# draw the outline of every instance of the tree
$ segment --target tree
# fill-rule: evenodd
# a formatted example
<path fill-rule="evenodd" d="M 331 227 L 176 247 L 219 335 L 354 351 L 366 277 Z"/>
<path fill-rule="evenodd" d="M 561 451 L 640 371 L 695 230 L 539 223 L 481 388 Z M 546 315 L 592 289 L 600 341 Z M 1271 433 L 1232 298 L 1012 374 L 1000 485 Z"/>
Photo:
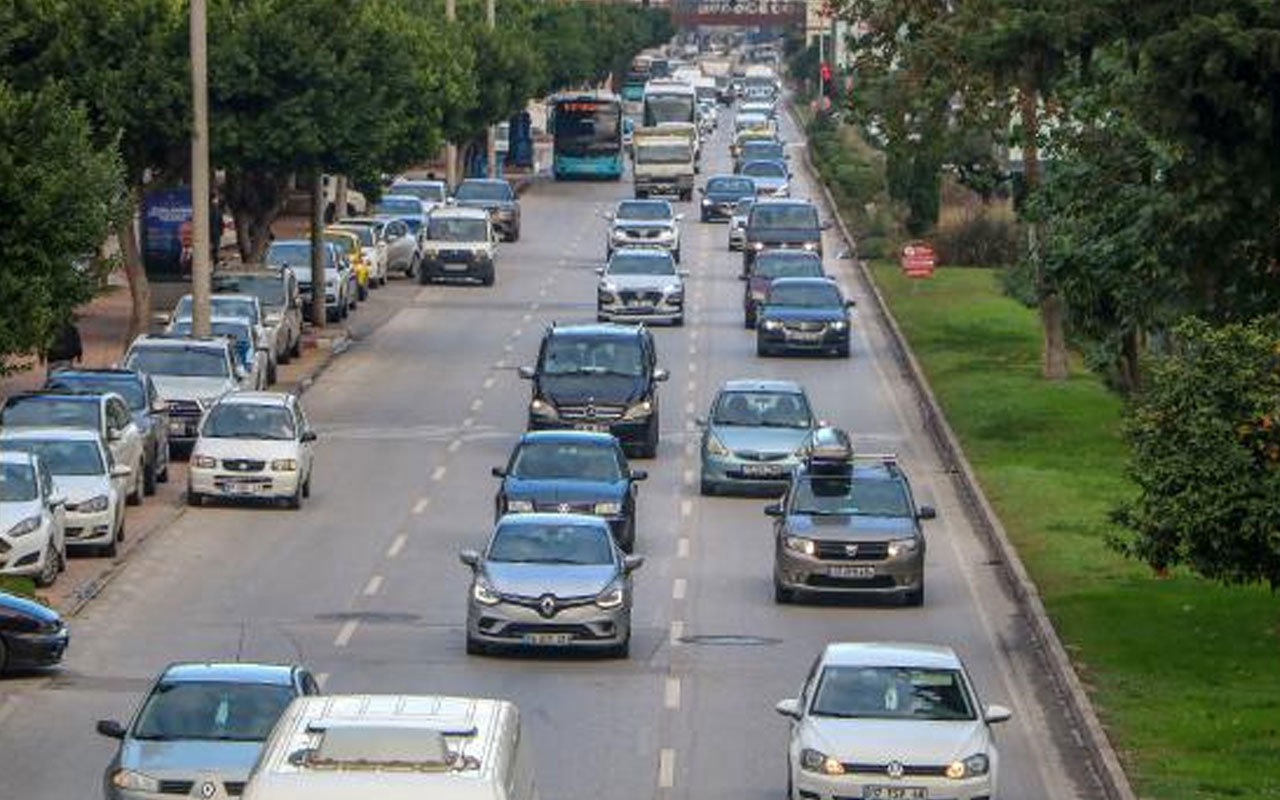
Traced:
<path fill-rule="evenodd" d="M 0 309 L 0 374 L 12 368 L 10 357 L 44 347 L 55 329 L 76 306 L 92 297 L 95 284 L 76 264 L 97 249 L 110 228 L 121 216 L 124 191 L 122 166 L 114 152 L 95 147 L 85 111 L 75 106 L 57 87 L 43 87 L 31 93 L 19 92 L 0 80 L 0 208 L 5 209 L 0 219 Z"/>
<path fill-rule="evenodd" d="M 1140 491 L 1137 498 L 1116 511 L 1115 518 L 1129 533 L 1114 542 L 1126 553 L 1162 570 L 1183 564 L 1205 577 L 1232 584 L 1266 582 L 1273 591 L 1280 586 L 1280 319 L 1269 317 L 1246 323 L 1232 323 L 1216 328 L 1202 320 L 1190 318 L 1176 327 L 1178 350 L 1154 364 L 1148 388 L 1135 402 L 1128 414 L 1126 434 L 1132 448 L 1129 472 Z"/>

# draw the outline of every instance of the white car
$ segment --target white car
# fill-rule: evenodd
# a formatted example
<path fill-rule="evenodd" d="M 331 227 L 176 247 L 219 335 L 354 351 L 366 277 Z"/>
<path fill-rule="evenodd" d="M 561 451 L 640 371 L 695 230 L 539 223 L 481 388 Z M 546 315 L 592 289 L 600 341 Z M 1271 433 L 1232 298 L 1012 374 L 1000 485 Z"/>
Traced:
<path fill-rule="evenodd" d="M 115 463 L 100 435 L 93 431 L 68 428 L 31 428 L 0 431 L 0 452 L 29 452 L 38 457 L 52 477 L 55 490 L 65 498 L 64 512 L 65 536 L 68 547 L 93 547 L 99 554 L 114 557 L 125 534 L 125 502 L 126 486 L 132 471 L 129 466 Z"/>
<path fill-rule="evenodd" d="M 313 460 L 313 444 L 316 438 L 296 397 L 289 393 L 237 392 L 224 397 L 205 413 L 189 462 L 188 503 L 197 506 L 212 498 L 243 499 L 283 499 L 293 508 L 300 507 L 302 499 L 310 495 Z"/>
<path fill-rule="evenodd" d="M 56 489 L 51 476 L 38 456 L 23 452 L 0 451 L 0 575 L 31 576 L 38 587 L 49 587 L 64 568 L 66 555 L 64 498 Z"/>
<path fill-rule="evenodd" d="M 266 348 L 256 342 L 251 324 L 243 318 L 214 316 L 209 323 L 212 336 L 230 339 L 239 370 L 237 378 L 239 388 L 249 390 L 259 390 L 267 388 L 269 384 L 269 356 Z M 166 334 L 172 336 L 191 336 L 192 324 L 190 319 L 172 322 Z"/>
<path fill-rule="evenodd" d="M 792 720 L 788 760 L 788 800 L 832 800 L 839 798 L 918 800 L 941 798 L 975 800 L 997 796 L 998 753 L 990 725 L 1008 720 L 1012 712 L 1000 706 L 983 707 L 960 659 L 949 647 L 899 643 L 830 643 L 811 668 L 798 697 L 778 702 L 777 711 Z"/>
<path fill-rule="evenodd" d="M 280 327 L 271 327 L 266 324 L 266 315 L 259 298 L 255 295 L 244 293 L 239 294 L 221 293 L 210 296 L 210 313 L 213 318 L 239 317 L 250 322 L 256 346 L 264 348 L 268 356 L 268 383 L 274 382 L 276 371 L 276 354 L 285 348 L 278 340 L 286 334 Z M 189 324 L 192 318 L 192 296 L 188 294 L 181 297 L 169 319 L 171 324 L 184 321 Z"/>

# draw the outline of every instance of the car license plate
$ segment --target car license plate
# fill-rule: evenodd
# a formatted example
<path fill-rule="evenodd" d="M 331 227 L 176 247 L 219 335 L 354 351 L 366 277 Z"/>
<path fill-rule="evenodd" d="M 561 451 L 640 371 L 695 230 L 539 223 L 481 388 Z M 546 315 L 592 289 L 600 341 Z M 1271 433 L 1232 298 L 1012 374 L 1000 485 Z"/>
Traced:
<path fill-rule="evenodd" d="M 531 633 L 523 635 L 522 640 L 525 644 L 538 645 L 565 645 L 571 643 L 573 638 L 571 634 L 567 633 Z"/>
<path fill-rule="evenodd" d="M 812 342 L 821 341 L 823 334 L 820 332 L 805 332 L 787 331 L 787 338 L 795 341 L 808 342 Z"/>
<path fill-rule="evenodd" d="M 169 423 L 169 431 L 176 434 L 183 435 L 186 433 L 187 427 L 185 423 L 180 421 L 173 421 Z"/>
<path fill-rule="evenodd" d="M 928 790 L 923 787 L 895 786 L 880 786 L 873 785 L 864 787 L 863 800 L 928 800 Z"/>
<path fill-rule="evenodd" d="M 868 566 L 837 566 L 828 568 L 828 575 L 835 578 L 858 579 L 865 579 L 875 577 L 875 568 Z"/>
<path fill-rule="evenodd" d="M 779 476 L 783 473 L 781 466 L 766 464 L 747 464 L 742 467 L 743 474 L 750 476 L 761 476 L 766 477 Z"/>
<path fill-rule="evenodd" d="M 465 262 L 447 262 L 443 264 L 445 270 L 458 272 L 467 271 L 470 265 Z"/>
<path fill-rule="evenodd" d="M 573 428 L 578 431 L 595 432 L 606 432 L 610 429 L 607 425 L 599 423 L 576 423 Z"/>
<path fill-rule="evenodd" d="M 247 495 L 256 493 L 259 489 L 258 484 L 250 483 L 231 482 L 225 483 L 220 486 L 221 491 L 225 494 L 236 495 Z"/>

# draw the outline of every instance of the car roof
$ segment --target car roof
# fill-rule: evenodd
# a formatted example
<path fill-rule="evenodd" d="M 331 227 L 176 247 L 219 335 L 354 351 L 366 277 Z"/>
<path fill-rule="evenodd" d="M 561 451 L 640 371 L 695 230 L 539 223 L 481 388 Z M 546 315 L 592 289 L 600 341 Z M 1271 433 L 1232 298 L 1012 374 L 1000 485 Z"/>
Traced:
<path fill-rule="evenodd" d="M 787 277 L 774 279 L 771 284 L 771 288 L 778 288 L 790 286 L 815 285 L 832 286 L 838 289 L 839 285 L 831 276 L 822 276 Z"/>
<path fill-rule="evenodd" d="M 11 428 L 0 429 L 0 439 L 15 440 L 84 441 L 82 440 L 95 441 L 101 443 L 101 436 L 97 431 L 81 428 L 47 426 L 43 427 Z"/>
<path fill-rule="evenodd" d="M 420 205 L 422 204 L 422 200 L 416 196 L 407 194 L 399 194 L 390 193 L 382 195 L 380 202 L 384 202 L 388 200 L 403 201 L 412 201 Z"/>
<path fill-rule="evenodd" d="M 562 430 L 529 431 L 521 436 L 520 444 L 544 442 L 568 442 L 612 446 L 616 445 L 616 440 L 613 435 L 606 432 Z"/>
<path fill-rule="evenodd" d="M 156 334 L 143 334 L 136 338 L 130 345 L 130 349 L 140 346 L 172 347 L 176 348 L 180 347 L 185 348 L 195 347 L 203 349 L 208 349 L 213 347 L 226 348 L 226 337 L 216 336 L 202 337 Z"/>
<path fill-rule="evenodd" d="M 763 207 L 770 206 L 774 207 L 793 206 L 802 206 L 816 209 L 813 203 L 803 199 L 795 198 L 760 198 L 756 200 L 756 207 Z"/>
<path fill-rule="evenodd" d="M 618 207 L 625 205 L 636 205 L 661 206 L 667 208 L 671 207 L 670 202 L 665 199 L 659 198 L 637 198 L 635 199 L 627 198 L 618 201 Z"/>
<path fill-rule="evenodd" d="M 444 187 L 444 181 L 431 179 L 412 179 L 400 178 L 393 181 L 391 185 L 393 189 L 398 186 L 412 186 L 417 187 L 421 186 L 438 187 Z"/>
<path fill-rule="evenodd" d="M 504 179 L 488 178 L 467 178 L 462 181 L 463 184 L 502 184 L 510 186 L 509 182 Z"/>
<path fill-rule="evenodd" d="M 22 465 L 35 466 L 36 456 L 26 451 L 0 451 L 0 463 L 9 464 L 18 464 Z"/>
<path fill-rule="evenodd" d="M 69 390 L 57 388 L 36 390 L 16 393 L 5 400 L 3 405 L 7 406 L 15 401 L 26 400 L 36 400 L 44 398 L 54 398 L 66 401 L 92 402 L 97 404 L 104 395 L 115 395 L 115 392 Z"/>
<path fill-rule="evenodd" d="M 553 324 L 547 331 L 548 335 L 563 335 L 572 336 L 577 335 L 603 337 L 630 338 L 643 338 L 647 333 L 647 329 L 643 326 L 612 323 L 577 323 L 564 325 Z"/>
<path fill-rule="evenodd" d="M 900 642 L 836 642 L 827 644 L 823 657 L 824 666 L 904 666 L 946 669 L 962 669 L 962 663 L 954 651 L 948 646 Z"/>
<path fill-rule="evenodd" d="M 752 391 L 757 392 L 782 392 L 804 394 L 805 390 L 799 383 L 789 380 L 761 379 L 735 379 L 724 382 L 718 392 Z"/>
<path fill-rule="evenodd" d="M 184 662 L 168 665 L 160 676 L 160 680 L 167 682 L 225 682 L 270 684 L 286 686 L 292 685 L 295 666 L 291 665 L 231 662 Z"/>
<path fill-rule="evenodd" d="M 219 404 L 227 404 L 231 403 L 238 404 L 269 405 L 288 406 L 293 396 L 288 393 L 261 391 L 236 391 L 225 395 L 219 400 Z"/>
<path fill-rule="evenodd" d="M 86 376 L 117 377 L 123 378 L 130 377 L 141 380 L 145 374 L 140 371 L 132 369 L 109 367 L 97 367 L 93 368 L 71 368 L 55 369 L 49 372 L 47 377 L 51 379 L 61 376 L 73 376 L 82 375 Z"/>
<path fill-rule="evenodd" d="M 484 219 L 488 219 L 489 215 L 484 209 L 471 207 L 459 206 L 438 206 L 430 213 L 432 218 Z"/>
<path fill-rule="evenodd" d="M 536 512 L 530 513 L 504 514 L 498 521 L 498 526 L 525 526 L 543 524 L 569 524 L 594 527 L 609 531 L 608 521 L 601 517 L 587 514 L 553 513 Z"/>

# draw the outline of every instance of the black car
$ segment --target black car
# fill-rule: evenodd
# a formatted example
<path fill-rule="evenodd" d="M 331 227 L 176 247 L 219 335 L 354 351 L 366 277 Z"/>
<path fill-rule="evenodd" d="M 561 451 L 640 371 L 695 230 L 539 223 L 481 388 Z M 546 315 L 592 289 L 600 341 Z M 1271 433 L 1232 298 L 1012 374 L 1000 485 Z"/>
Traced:
<path fill-rule="evenodd" d="M 762 199 L 754 204 L 748 217 L 744 231 L 743 274 L 747 273 L 756 256 L 765 249 L 804 249 L 822 255 L 822 231 L 829 225 L 820 220 L 817 208 L 807 201 L 795 199 Z"/>
<path fill-rule="evenodd" d="M 761 356 L 784 352 L 831 352 L 841 357 L 848 357 L 850 352 L 850 308 L 854 302 L 844 298 L 838 285 L 829 278 L 780 278 L 771 283 L 766 298 L 758 310 L 757 325 L 757 354 Z"/>
<path fill-rule="evenodd" d="M 117 393 L 124 399 L 134 420 L 143 436 L 145 455 L 144 477 L 146 481 L 145 490 L 147 494 L 155 494 L 155 482 L 164 483 L 168 480 L 169 458 L 168 432 L 169 428 L 169 411 L 149 376 L 136 370 L 99 368 L 101 369 L 67 369 L 54 371 L 46 380 L 45 389 L 76 392 Z"/>
<path fill-rule="evenodd" d="M 735 169 L 739 169 L 742 165 L 752 161 L 760 160 L 786 162 L 788 158 L 784 144 L 776 141 L 751 139 L 743 143 L 735 159 Z"/>
<path fill-rule="evenodd" d="M 57 665 L 61 660 L 69 642 L 69 634 L 66 626 L 57 612 L 36 602 L 0 591 L 0 674 L 11 670 L 37 668 Z"/>
<path fill-rule="evenodd" d="M 647 328 L 608 324 L 552 326 L 543 335 L 536 366 L 520 368 L 520 376 L 533 382 L 529 416 L 529 429 L 573 429 L 611 433 L 640 457 L 653 457 L 657 451 L 660 424 L 657 384 L 669 378 L 667 371 L 657 367 L 656 348 L 652 334 Z"/>
<path fill-rule="evenodd" d="M 705 187 L 700 189 L 702 196 L 700 218 L 702 222 L 729 220 L 738 201 L 744 198 L 754 198 L 756 193 L 755 183 L 749 178 L 738 175 L 719 175 L 709 178 Z"/>
<path fill-rule="evenodd" d="M 744 279 L 744 327 L 754 330 L 759 307 L 767 296 L 769 287 L 775 279 L 797 277 L 825 277 L 821 258 L 817 253 L 803 250 L 764 250 L 756 258 Z"/>
<path fill-rule="evenodd" d="M 495 521 L 508 513 L 569 513 L 599 516 L 607 520 L 615 540 L 625 552 L 632 552 L 635 540 L 635 502 L 636 482 L 647 478 L 647 472 L 631 469 L 617 439 L 610 434 L 578 431 L 543 431 L 525 433 L 514 449 L 506 466 L 493 468 L 493 475 L 503 480 L 495 499 Z"/>
<path fill-rule="evenodd" d="M 507 241 L 516 241 L 520 238 L 521 218 L 520 205 L 515 191 L 511 184 L 501 179 L 466 179 L 455 189 L 454 200 L 458 206 L 481 208 L 489 213 L 494 226 L 501 232 Z"/>

